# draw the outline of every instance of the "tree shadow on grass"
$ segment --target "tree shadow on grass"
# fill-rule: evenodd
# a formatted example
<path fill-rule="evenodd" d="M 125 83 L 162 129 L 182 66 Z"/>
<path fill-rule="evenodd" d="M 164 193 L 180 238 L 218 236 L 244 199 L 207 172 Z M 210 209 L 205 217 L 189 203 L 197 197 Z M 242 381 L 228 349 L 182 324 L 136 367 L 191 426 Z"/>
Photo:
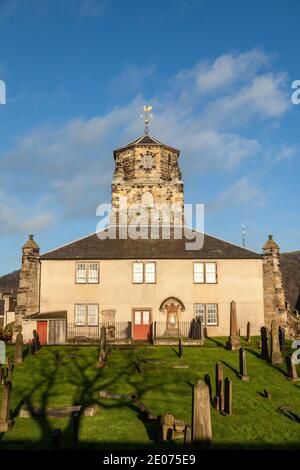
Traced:
<path fill-rule="evenodd" d="M 221 362 L 220 360 L 221 363 L 227 367 L 239 378 L 240 378 L 240 374 L 239 371 L 232 366 L 228 363 L 222 360 Z"/>

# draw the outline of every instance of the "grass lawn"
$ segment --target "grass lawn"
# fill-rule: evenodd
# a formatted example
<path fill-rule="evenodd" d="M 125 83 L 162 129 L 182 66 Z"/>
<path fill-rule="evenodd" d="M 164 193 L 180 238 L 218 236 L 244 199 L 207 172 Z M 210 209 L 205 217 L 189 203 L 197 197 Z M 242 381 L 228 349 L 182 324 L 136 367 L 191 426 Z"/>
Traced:
<path fill-rule="evenodd" d="M 299 440 L 300 400 L 300 383 L 291 383 L 287 380 L 285 363 L 279 366 L 273 366 L 260 359 L 257 339 L 253 338 L 250 346 L 242 342 L 247 351 L 249 383 L 238 379 L 238 351 L 227 351 L 224 347 L 227 338 L 207 339 L 204 347 L 191 348 L 185 347 L 183 358 L 178 358 L 176 347 L 137 347 L 133 349 L 113 349 L 109 357 L 109 366 L 104 369 L 96 369 L 97 347 L 89 346 L 75 347 L 43 347 L 36 356 L 27 355 L 24 363 L 15 365 L 13 378 L 12 410 L 15 423 L 12 432 L 0 434 L 0 449 L 44 449 L 51 448 L 53 428 L 62 428 L 63 447 L 71 447 L 71 423 L 69 418 L 38 418 L 22 419 L 18 417 L 20 407 L 25 404 L 40 408 L 72 405 L 76 403 L 84 404 L 97 403 L 98 407 L 96 417 L 80 417 L 79 447 L 105 450 L 150 448 L 181 448 L 182 440 L 157 444 L 157 425 L 145 421 L 136 408 L 127 400 L 97 399 L 99 389 L 117 393 L 136 393 L 155 415 L 170 413 L 179 419 L 191 424 L 191 405 L 192 391 L 191 384 L 209 374 L 214 394 L 215 390 L 215 361 L 223 362 L 224 376 L 233 380 L 233 416 L 222 416 L 212 407 L 213 447 L 217 449 L 226 448 L 297 448 Z M 134 364 L 137 353 L 141 359 L 160 359 L 166 362 L 160 365 L 144 363 L 144 375 L 139 375 Z M 189 369 L 170 369 L 170 365 L 177 363 L 189 364 Z M 291 404 L 292 412 L 278 412 L 278 407 Z M 54 353 L 58 349 L 60 353 L 62 363 L 56 366 Z M 272 399 L 268 400 L 261 395 L 265 388 L 271 391 Z M 13 355 L 14 347 L 8 346 L 8 355 Z M 73 358 L 66 356 L 73 353 L 78 355 Z"/>

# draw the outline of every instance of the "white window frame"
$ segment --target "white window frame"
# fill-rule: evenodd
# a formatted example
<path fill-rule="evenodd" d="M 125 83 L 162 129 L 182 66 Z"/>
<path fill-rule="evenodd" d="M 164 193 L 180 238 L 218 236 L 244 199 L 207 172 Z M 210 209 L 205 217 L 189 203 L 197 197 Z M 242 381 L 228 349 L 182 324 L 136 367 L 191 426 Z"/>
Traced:
<path fill-rule="evenodd" d="M 205 282 L 205 263 L 203 262 L 194 262 L 193 267 L 193 275 L 194 283 L 197 284 L 204 284 Z M 198 269 L 201 265 L 202 269 Z"/>
<path fill-rule="evenodd" d="M 75 267 L 76 274 L 75 272 L 76 282 L 78 284 L 86 284 L 87 282 L 87 264 L 82 262 L 78 262 L 77 264 L 76 262 L 76 269 Z M 85 274 L 85 276 L 79 277 L 79 272 L 84 272 Z M 81 267 L 81 269 L 78 268 Z"/>
<path fill-rule="evenodd" d="M 87 307 L 87 322 L 86 322 L 88 326 L 98 326 L 99 324 L 99 305 L 97 304 L 88 304 Z M 91 322 L 90 319 L 90 314 L 91 314 L 90 310 L 96 307 L 96 311 L 92 313 L 92 314 L 96 316 L 97 320 L 95 323 Z"/>
<path fill-rule="evenodd" d="M 75 320 L 74 322 L 76 326 L 86 326 L 86 304 L 75 304 Z M 81 316 L 82 314 L 84 318 L 83 321 L 78 321 L 77 318 L 78 310 L 77 310 L 79 307 L 83 307 L 83 311 L 81 312 Z"/>
<path fill-rule="evenodd" d="M 216 284 L 217 282 L 217 263 L 215 262 L 209 262 L 205 263 L 205 282 L 208 284 Z M 213 278 L 211 279 L 210 277 L 212 274 Z M 213 267 L 213 268 L 211 271 L 210 268 Z"/>
<path fill-rule="evenodd" d="M 217 326 L 218 324 L 218 304 L 214 303 L 208 303 L 206 306 L 206 325 L 209 326 Z M 209 319 L 209 310 L 210 306 L 214 306 L 215 307 L 216 321 L 214 322 L 210 322 Z"/>
<path fill-rule="evenodd" d="M 154 262 L 145 262 L 144 265 L 144 282 L 147 284 L 155 284 L 156 282 L 156 263 Z M 154 269 L 151 272 L 151 268 L 149 271 L 150 266 L 152 269 L 152 265 Z"/>
<path fill-rule="evenodd" d="M 203 306 L 203 316 L 202 325 L 206 325 L 206 304 L 204 303 L 195 303 L 194 306 L 194 318 L 199 317 L 199 315 L 197 313 L 197 306 L 199 305 Z"/>
<path fill-rule="evenodd" d="M 133 283 L 136 284 L 143 284 L 144 280 L 144 267 L 143 262 L 140 262 L 136 261 L 134 262 L 133 263 L 132 269 L 133 271 Z M 137 270 L 136 269 L 138 266 L 142 268 Z"/>
<path fill-rule="evenodd" d="M 98 284 L 100 279 L 100 274 L 99 263 L 97 262 L 92 262 L 88 263 L 88 271 L 87 280 L 89 284 Z M 91 275 L 89 274 L 93 272 L 97 272 L 97 276 L 93 277 L 89 276 Z M 91 266 L 95 266 L 97 268 L 95 269 L 91 269 Z"/>

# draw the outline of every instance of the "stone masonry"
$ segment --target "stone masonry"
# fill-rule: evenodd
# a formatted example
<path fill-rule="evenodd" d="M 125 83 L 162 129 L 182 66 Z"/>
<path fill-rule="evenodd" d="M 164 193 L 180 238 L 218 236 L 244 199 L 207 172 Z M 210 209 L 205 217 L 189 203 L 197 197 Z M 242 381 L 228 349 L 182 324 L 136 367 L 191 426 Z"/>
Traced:
<path fill-rule="evenodd" d="M 29 237 L 22 249 L 22 264 L 19 287 L 17 296 L 16 317 L 16 321 L 19 323 L 24 315 L 38 313 L 39 309 L 39 294 L 40 272 L 39 247 L 33 238 L 33 235 L 29 235 Z"/>
<path fill-rule="evenodd" d="M 264 301 L 265 323 L 266 328 L 270 328 L 273 320 L 275 320 L 278 325 L 282 325 L 286 324 L 287 316 L 286 301 L 285 294 L 280 266 L 280 250 L 272 235 L 269 235 L 269 239 L 265 244 L 263 248 L 263 269 L 264 291 Z"/>
<path fill-rule="evenodd" d="M 178 163 L 179 151 L 166 145 L 147 135 L 140 138 L 124 147 L 114 151 L 115 168 L 112 185 L 112 207 L 117 214 L 120 208 L 120 197 L 127 197 L 127 206 L 129 210 L 138 207 L 143 207 L 149 209 L 163 205 L 167 206 L 176 205 L 183 211 L 184 203 L 184 195 L 183 184 L 181 180 L 181 174 Z M 132 223 L 134 215 L 129 215 L 129 219 Z"/>

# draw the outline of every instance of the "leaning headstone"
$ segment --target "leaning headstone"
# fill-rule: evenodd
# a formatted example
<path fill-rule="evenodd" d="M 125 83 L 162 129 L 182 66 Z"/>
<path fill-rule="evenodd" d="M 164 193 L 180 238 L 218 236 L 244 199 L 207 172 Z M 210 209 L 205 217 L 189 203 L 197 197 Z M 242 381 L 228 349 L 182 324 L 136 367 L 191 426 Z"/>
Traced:
<path fill-rule="evenodd" d="M 271 351 L 270 360 L 272 364 L 281 364 L 284 362 L 283 361 L 280 349 L 278 329 L 275 320 L 273 320 L 271 324 Z"/>
<path fill-rule="evenodd" d="M 293 382 L 300 381 L 300 379 L 298 376 L 297 371 L 296 364 L 294 364 L 292 360 L 292 356 L 286 356 L 286 364 L 288 376 L 288 379 Z"/>
<path fill-rule="evenodd" d="M 164 441 L 168 439 L 174 439 L 174 429 L 175 419 L 173 415 L 169 414 L 166 414 L 159 417 L 160 425 L 161 423 L 162 436 L 161 436 Z"/>
<path fill-rule="evenodd" d="M 271 400 L 272 396 L 270 391 L 266 389 L 264 389 L 264 397 L 270 400 Z"/>
<path fill-rule="evenodd" d="M 212 437 L 211 415 L 210 410 L 210 404 L 209 389 L 207 385 L 202 380 L 198 380 L 193 388 L 192 418 L 192 447 L 199 449 L 206 449 L 211 447 Z"/>
<path fill-rule="evenodd" d="M 279 326 L 279 339 L 280 349 L 281 351 L 285 351 L 285 328 L 283 326 Z"/>
<path fill-rule="evenodd" d="M 251 342 L 251 325 L 249 321 L 247 324 L 247 335 L 246 340 L 247 342 Z"/>
<path fill-rule="evenodd" d="M 244 381 L 249 381 L 249 377 L 247 373 L 247 362 L 246 353 L 243 348 L 240 348 L 239 351 L 239 366 L 240 370 L 239 377 Z"/>
<path fill-rule="evenodd" d="M 12 389 L 12 385 L 11 381 L 7 381 L 2 385 L 3 389 L 3 393 L 2 402 L 0 410 L 0 432 L 6 432 L 11 430 L 13 426 L 13 423 L 10 418 L 10 408 Z"/>
<path fill-rule="evenodd" d="M 238 330 L 237 325 L 237 316 L 236 305 L 235 301 L 231 301 L 230 312 L 230 335 L 229 337 L 226 345 L 227 349 L 232 350 L 239 349 L 240 347 L 240 339 Z"/>
<path fill-rule="evenodd" d="M 263 360 L 269 361 L 270 360 L 269 347 L 268 335 L 268 331 L 266 327 L 262 327 L 260 331 L 261 331 L 261 356 Z"/>
<path fill-rule="evenodd" d="M 18 333 L 16 337 L 16 344 L 15 349 L 14 362 L 17 363 L 22 363 L 23 361 L 23 337 L 22 333 Z"/>
<path fill-rule="evenodd" d="M 215 367 L 216 373 L 216 391 L 214 399 L 214 407 L 219 410 L 222 410 L 223 408 L 224 395 L 223 392 L 223 365 L 219 362 L 218 362 Z"/>
<path fill-rule="evenodd" d="M 227 377 L 225 380 L 225 385 L 224 404 L 224 413 L 229 416 L 232 415 L 232 381 L 231 379 Z"/>
<path fill-rule="evenodd" d="M 179 337 L 178 350 L 178 352 L 180 359 L 183 355 L 183 344 L 182 339 L 183 338 Z"/>
<path fill-rule="evenodd" d="M 55 450 L 60 449 L 61 447 L 61 438 L 62 434 L 61 429 L 57 428 L 55 428 L 53 432 L 52 444 L 52 448 Z"/>

